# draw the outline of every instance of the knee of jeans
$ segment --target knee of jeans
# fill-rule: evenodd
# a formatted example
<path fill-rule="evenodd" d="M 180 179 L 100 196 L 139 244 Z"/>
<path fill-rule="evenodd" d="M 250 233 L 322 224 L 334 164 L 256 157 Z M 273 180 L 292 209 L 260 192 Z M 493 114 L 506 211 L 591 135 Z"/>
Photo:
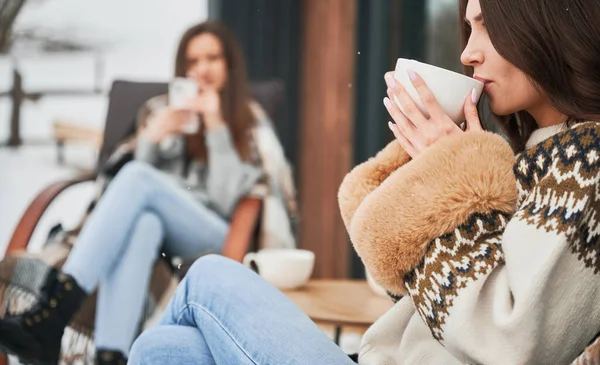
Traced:
<path fill-rule="evenodd" d="M 202 280 L 204 279 L 216 277 L 222 278 L 231 276 L 238 272 L 241 265 L 237 262 L 223 256 L 215 254 L 211 254 L 202 257 L 195 261 L 188 271 L 185 277 L 191 280 L 198 279 L 208 283 L 211 280 Z"/>
<path fill-rule="evenodd" d="M 145 238 L 140 240 L 139 244 L 146 247 L 152 242 L 156 246 L 160 246 L 164 238 L 164 229 L 163 222 L 157 214 L 151 211 L 143 211 L 138 218 L 135 224 L 134 230 L 135 232 L 133 236 L 140 236 Z M 136 242 L 132 242 L 134 245 Z"/>
<path fill-rule="evenodd" d="M 155 173 L 155 168 L 149 164 L 145 162 L 141 161 L 133 160 L 124 165 L 114 178 L 113 183 L 126 183 L 137 182 L 145 180 L 150 177 Z"/>
<path fill-rule="evenodd" d="M 134 341 L 129 354 L 128 364 L 147 364 L 149 359 L 153 359 L 164 352 L 164 339 L 159 326 L 145 331 Z"/>

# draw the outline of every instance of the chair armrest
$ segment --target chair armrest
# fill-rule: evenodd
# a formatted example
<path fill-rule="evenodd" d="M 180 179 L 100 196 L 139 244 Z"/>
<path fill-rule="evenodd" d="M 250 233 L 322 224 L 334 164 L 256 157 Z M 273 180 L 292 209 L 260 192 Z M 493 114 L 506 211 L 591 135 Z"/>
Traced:
<path fill-rule="evenodd" d="M 222 255 L 236 261 L 241 262 L 249 250 L 252 242 L 259 218 L 262 205 L 262 199 L 255 197 L 244 197 L 238 204 L 232 218 L 229 231 L 223 248 Z"/>
<path fill-rule="evenodd" d="M 94 180 L 96 176 L 93 174 L 87 174 L 73 179 L 56 182 L 48 186 L 41 192 L 40 192 L 30 204 L 22 216 L 17 226 L 14 231 L 10 241 L 6 250 L 6 254 L 26 250 L 28 244 L 39 221 L 44 213 L 55 198 L 66 189 L 74 185 L 84 182 Z"/>

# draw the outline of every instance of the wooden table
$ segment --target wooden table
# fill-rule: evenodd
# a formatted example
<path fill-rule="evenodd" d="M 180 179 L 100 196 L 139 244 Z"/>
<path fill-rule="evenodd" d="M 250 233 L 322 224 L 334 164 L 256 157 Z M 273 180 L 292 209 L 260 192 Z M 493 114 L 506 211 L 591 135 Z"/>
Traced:
<path fill-rule="evenodd" d="M 318 324 L 326 324 L 333 325 L 335 329 L 334 341 L 339 344 L 342 327 L 349 326 L 367 328 L 392 307 L 393 303 L 390 299 L 376 294 L 371 290 L 366 281 L 356 280 L 313 280 L 300 289 L 283 291 L 299 308 Z"/>

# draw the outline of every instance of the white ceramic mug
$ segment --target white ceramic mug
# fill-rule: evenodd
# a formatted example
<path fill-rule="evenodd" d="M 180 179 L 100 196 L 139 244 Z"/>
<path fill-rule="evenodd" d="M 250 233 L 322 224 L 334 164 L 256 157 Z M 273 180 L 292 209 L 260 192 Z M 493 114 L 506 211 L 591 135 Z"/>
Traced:
<path fill-rule="evenodd" d="M 482 93 L 484 85 L 482 82 L 462 74 L 413 60 L 400 58 L 397 62 L 394 77 L 408 92 L 416 104 L 427 117 L 430 117 L 410 79 L 407 71 L 411 69 L 421 76 L 431 91 L 442 108 L 446 113 L 455 123 L 459 124 L 464 121 L 464 106 L 467 97 L 471 97 L 472 90 L 475 89 L 478 100 Z M 400 106 L 397 100 L 396 103 Z"/>
<path fill-rule="evenodd" d="M 314 266 L 315 256 L 313 252 L 307 250 L 295 249 L 265 249 L 255 253 L 248 253 L 243 260 L 243 264 L 258 272 L 260 276 L 279 289 L 292 289 L 300 287 L 307 283 L 313 271 Z"/>

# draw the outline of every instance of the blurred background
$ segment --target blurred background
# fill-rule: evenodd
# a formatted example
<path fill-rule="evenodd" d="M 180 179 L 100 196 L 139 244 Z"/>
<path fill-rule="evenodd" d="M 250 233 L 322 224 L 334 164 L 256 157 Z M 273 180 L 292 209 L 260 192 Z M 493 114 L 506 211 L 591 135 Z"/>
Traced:
<path fill-rule="evenodd" d="M 0 258 L 23 212 L 36 194 L 49 184 L 95 170 L 107 115 L 109 91 L 114 80 L 165 82 L 171 78 L 176 45 L 183 30 L 210 17 L 220 19 L 232 28 L 242 42 L 251 80 L 281 80 L 285 85 L 285 101 L 277 112 L 276 129 L 293 166 L 300 199 L 299 245 L 317 253 L 315 277 L 364 277 L 364 269 L 349 243 L 337 207 L 337 189 L 344 175 L 355 165 L 373 155 L 391 139 L 382 100 L 385 95 L 384 72 L 393 69 L 398 57 L 411 58 L 460 71 L 457 23 L 457 0 L 37 0 L 0 0 Z M 36 228 L 30 247 L 36 251 L 43 243 L 50 227 L 59 222 L 68 227 L 76 224 L 92 198 L 95 189 L 90 183 L 71 188 L 52 204 Z"/>

